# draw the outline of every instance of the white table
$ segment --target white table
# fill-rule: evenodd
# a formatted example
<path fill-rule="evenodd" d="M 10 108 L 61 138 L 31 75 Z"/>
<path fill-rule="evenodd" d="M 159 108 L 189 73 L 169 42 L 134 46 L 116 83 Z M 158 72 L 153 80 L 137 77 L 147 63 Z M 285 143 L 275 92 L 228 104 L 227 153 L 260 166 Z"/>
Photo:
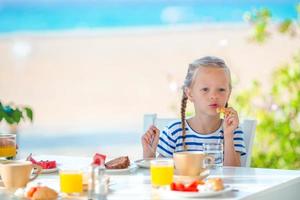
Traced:
<path fill-rule="evenodd" d="M 209 199 L 262 199 L 266 200 L 270 199 L 274 200 L 275 199 L 285 200 L 292 199 L 299 199 L 300 195 L 300 170 L 283 170 L 267 169 L 251 168 L 229 167 L 225 167 L 220 169 L 211 171 L 210 177 L 219 177 L 223 178 L 225 184 L 232 186 L 235 190 L 223 195 L 214 197 Z M 167 196 L 156 190 L 151 188 L 149 170 L 140 168 L 133 168 L 130 172 L 119 174 L 110 174 L 112 184 L 110 187 L 110 191 L 106 198 L 108 200 L 115 200 L 126 199 L 130 200 L 134 199 L 143 200 L 143 199 L 147 200 L 174 199 L 174 196 Z M 64 156 L 40 156 L 36 159 L 46 159 L 50 160 L 55 159 L 61 168 L 72 166 L 76 166 L 76 168 L 85 170 L 92 159 L 91 158 L 87 158 Z M 35 182 L 40 182 L 53 188 L 59 191 L 59 178 L 58 173 L 40 175 Z M 4 195 L 5 191 L 1 190 L 0 195 L 0 200 L 5 199 Z M 185 199 L 181 197 L 177 199 Z"/>

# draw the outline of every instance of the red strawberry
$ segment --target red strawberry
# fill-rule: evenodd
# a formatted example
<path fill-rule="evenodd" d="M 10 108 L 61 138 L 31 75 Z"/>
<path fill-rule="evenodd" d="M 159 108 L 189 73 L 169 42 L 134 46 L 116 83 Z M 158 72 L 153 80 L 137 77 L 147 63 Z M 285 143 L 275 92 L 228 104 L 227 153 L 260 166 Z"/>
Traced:
<path fill-rule="evenodd" d="M 93 158 L 93 163 L 91 164 L 100 165 L 104 165 L 106 157 L 107 156 L 102 154 L 96 153 Z"/>

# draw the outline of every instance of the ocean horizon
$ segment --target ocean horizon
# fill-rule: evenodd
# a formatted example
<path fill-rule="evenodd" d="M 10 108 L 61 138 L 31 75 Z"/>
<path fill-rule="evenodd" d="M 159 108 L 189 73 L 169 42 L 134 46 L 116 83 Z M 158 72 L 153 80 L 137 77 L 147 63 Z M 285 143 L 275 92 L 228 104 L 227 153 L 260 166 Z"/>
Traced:
<path fill-rule="evenodd" d="M 224 2 L 216 0 L 210 1 L 206 1 L 202 0 L 198 1 L 193 0 L 187 1 L 151 1 L 147 0 L 141 1 L 124 0 L 104 1 L 72 1 L 68 0 L 60 1 L 51 1 L 21 0 L 7 1 L 0 1 L 0 34 L 20 32 L 63 31 L 84 29 L 93 30 L 101 28 L 108 29 L 138 27 L 158 27 L 216 23 L 214 24 L 229 23 L 245 23 L 243 19 L 245 12 L 253 11 L 254 9 L 267 8 L 272 12 L 272 20 L 277 21 L 289 18 L 296 18 L 297 16 L 295 5 L 298 1 L 293 0 L 281 1 L 272 1 L 268 0 L 258 1 L 242 1 L 233 0 Z"/>

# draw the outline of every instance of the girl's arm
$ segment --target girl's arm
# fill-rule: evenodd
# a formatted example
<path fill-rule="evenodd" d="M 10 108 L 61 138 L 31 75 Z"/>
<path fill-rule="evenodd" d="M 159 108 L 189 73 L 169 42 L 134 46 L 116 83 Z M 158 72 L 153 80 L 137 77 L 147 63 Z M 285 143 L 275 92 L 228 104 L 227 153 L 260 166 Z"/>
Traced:
<path fill-rule="evenodd" d="M 239 121 L 238 115 L 236 111 L 232 108 L 226 108 L 230 111 L 228 115 L 225 117 L 223 125 L 224 131 L 224 166 L 241 166 L 240 157 L 240 153 L 235 151 L 234 142 L 234 130 L 238 127 Z"/>
<path fill-rule="evenodd" d="M 225 133 L 224 131 L 224 166 L 241 166 L 240 157 L 240 153 L 235 151 L 233 139 L 233 132 L 229 133 Z"/>

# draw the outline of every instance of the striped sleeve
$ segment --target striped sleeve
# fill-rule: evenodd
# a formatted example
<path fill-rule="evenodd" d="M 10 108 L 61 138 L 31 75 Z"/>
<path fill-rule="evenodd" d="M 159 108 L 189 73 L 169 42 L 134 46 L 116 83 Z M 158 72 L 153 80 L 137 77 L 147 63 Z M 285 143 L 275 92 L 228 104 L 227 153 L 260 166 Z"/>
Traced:
<path fill-rule="evenodd" d="M 244 134 L 243 130 L 239 127 L 234 131 L 234 144 L 235 150 L 236 152 L 240 152 L 241 156 L 246 155 L 246 148 L 244 140 Z"/>
<path fill-rule="evenodd" d="M 166 157 L 172 157 L 175 150 L 176 145 L 176 141 L 173 137 L 171 133 L 169 128 L 167 127 L 166 126 L 160 134 L 159 142 L 157 148 L 157 152 L 163 156 Z"/>

